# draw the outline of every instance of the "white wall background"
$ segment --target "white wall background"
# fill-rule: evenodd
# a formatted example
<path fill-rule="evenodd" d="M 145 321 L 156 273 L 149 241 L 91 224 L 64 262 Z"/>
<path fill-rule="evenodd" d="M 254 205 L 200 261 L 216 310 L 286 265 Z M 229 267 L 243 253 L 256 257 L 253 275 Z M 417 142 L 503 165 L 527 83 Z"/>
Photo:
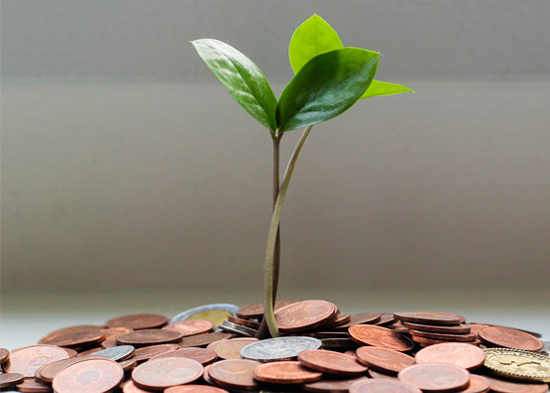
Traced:
<path fill-rule="evenodd" d="M 188 43 L 193 39 L 211 37 L 226 41 L 255 60 L 279 93 L 292 76 L 285 49 L 296 26 L 316 12 L 339 32 L 344 44 L 381 51 L 383 55 L 377 79 L 407 84 L 417 93 L 365 100 L 336 120 L 315 126 L 298 163 L 283 216 L 283 288 L 301 284 L 320 288 L 519 286 L 547 286 L 550 269 L 550 110 L 549 1 L 461 0 L 307 1 L 210 0 L 194 1 L 59 1 L 1 0 L 2 54 L 2 290 L 121 289 L 168 289 L 206 287 L 261 288 L 264 243 L 270 218 L 271 137 L 225 91 Z M 299 134 L 295 131 L 283 139 L 283 155 L 287 158 Z"/>

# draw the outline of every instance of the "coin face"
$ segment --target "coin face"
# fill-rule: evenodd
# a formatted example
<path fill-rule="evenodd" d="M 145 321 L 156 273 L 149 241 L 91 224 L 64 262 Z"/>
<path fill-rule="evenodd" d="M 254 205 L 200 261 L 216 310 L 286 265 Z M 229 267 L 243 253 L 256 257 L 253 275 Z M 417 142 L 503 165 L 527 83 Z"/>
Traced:
<path fill-rule="evenodd" d="M 194 381 L 203 375 L 203 366 L 195 360 L 184 358 L 169 357 L 149 361 L 142 364 L 135 368 L 132 373 L 132 378 L 135 384 L 142 389 L 157 390 L 161 390 L 173 386 L 189 383 Z"/>
<path fill-rule="evenodd" d="M 498 326 L 490 326 L 482 329 L 478 332 L 479 336 L 483 342 L 488 343 L 489 345 L 537 352 L 543 348 L 544 344 L 539 339 L 532 335 L 515 329 Z"/>
<path fill-rule="evenodd" d="M 135 349 L 134 356 L 139 364 L 159 354 L 175 350 L 179 348 L 178 344 L 161 344 L 159 345 L 154 345 Z"/>
<path fill-rule="evenodd" d="M 211 321 L 197 319 L 199 320 L 188 320 L 170 324 L 162 328 L 166 330 L 175 330 L 181 332 L 183 337 L 199 334 L 206 333 L 214 329 L 214 323 Z"/>
<path fill-rule="evenodd" d="M 308 383 L 320 380 L 322 376 L 322 372 L 313 371 L 305 367 L 298 361 L 281 361 L 262 364 L 255 368 L 253 374 L 255 379 L 265 383 L 288 384 L 297 384 Z"/>
<path fill-rule="evenodd" d="M 399 372 L 398 377 L 400 381 L 418 388 L 424 392 L 447 392 L 454 391 L 466 388 L 469 383 L 471 375 L 466 369 L 454 365 L 438 364 L 423 364 L 411 366 Z"/>
<path fill-rule="evenodd" d="M 495 373 L 508 378 L 537 382 L 550 382 L 550 358 L 546 356 L 528 351 L 499 348 L 485 350 L 486 359 L 484 365 Z"/>
<path fill-rule="evenodd" d="M 103 334 L 100 329 L 87 326 L 77 326 L 75 327 L 71 327 L 60 329 L 50 333 L 39 340 L 39 344 L 45 344 L 66 347 L 72 348 L 95 343 L 98 343 L 106 337 Z"/>
<path fill-rule="evenodd" d="M 337 307 L 332 303 L 322 300 L 307 300 L 288 305 L 275 312 L 275 318 L 277 322 L 279 330 L 283 333 L 294 333 L 321 326 L 335 319 L 337 315 Z"/>
<path fill-rule="evenodd" d="M 394 331 L 385 327 L 370 325 L 354 325 L 349 328 L 349 334 L 351 339 L 360 345 L 367 345 L 390 349 L 402 352 L 410 351 L 414 346 L 411 340 L 403 334 Z"/>
<path fill-rule="evenodd" d="M 295 359 L 301 351 L 309 349 L 317 349 L 321 348 L 322 344 L 321 340 L 312 337 L 292 336 L 287 337 L 281 337 L 262 340 L 243 347 L 240 352 L 241 356 L 246 359 L 255 360 L 262 362 L 270 362 L 291 359 Z"/>
<path fill-rule="evenodd" d="M 481 349 L 473 345 L 461 343 L 443 343 L 429 346 L 420 350 L 415 356 L 416 363 L 421 364 L 431 363 L 444 364 L 450 364 L 462 367 L 471 371 L 482 366 L 485 360 L 485 352 Z"/>
<path fill-rule="evenodd" d="M 219 325 L 231 315 L 236 316 L 236 311 L 240 308 L 237 305 L 224 303 L 219 303 L 215 304 L 211 304 L 198 307 L 184 311 L 173 318 L 170 322 L 172 324 L 187 320 L 207 320 L 213 322 L 215 327 Z"/>
<path fill-rule="evenodd" d="M 135 347 L 140 347 L 159 344 L 174 343 L 179 341 L 182 337 L 182 333 L 174 330 L 152 329 L 141 329 L 143 330 L 138 330 L 119 336 L 116 338 L 118 345 L 131 345 Z"/>
<path fill-rule="evenodd" d="M 368 379 L 366 380 L 357 382 L 352 385 L 349 390 L 350 393 L 385 393 L 389 392 L 396 393 L 422 393 L 422 391 L 416 387 L 412 386 L 406 384 L 396 380 L 382 379 Z"/>
<path fill-rule="evenodd" d="M 394 350 L 383 348 L 367 346 L 363 346 L 356 350 L 356 355 L 359 361 L 370 368 L 385 373 L 397 374 L 399 372 L 415 363 L 414 358 L 410 356 Z"/>
<path fill-rule="evenodd" d="M 84 360 L 91 359 L 103 359 L 102 357 L 93 355 L 84 355 L 82 356 L 74 357 L 67 359 L 60 360 L 46 364 L 46 365 L 40 368 L 35 372 L 35 376 L 39 379 L 45 382 L 52 383 L 54 378 L 57 373 L 66 367 L 70 365 Z"/>
<path fill-rule="evenodd" d="M 358 362 L 356 358 L 338 352 L 327 350 L 304 350 L 299 353 L 298 360 L 305 366 L 311 369 L 332 374 L 347 376 L 358 376 L 366 372 L 368 369 Z"/>
<path fill-rule="evenodd" d="M 217 345 L 215 346 L 214 350 L 218 357 L 225 360 L 230 359 L 241 359 L 240 353 L 241 349 L 248 345 L 260 341 L 255 338 L 235 338 L 222 341 Z"/>
<path fill-rule="evenodd" d="M 136 330 L 141 329 L 145 329 L 160 328 L 168 323 L 168 318 L 160 314 L 146 313 L 140 314 L 132 314 L 118 317 L 108 320 L 105 325 L 109 328 L 125 327 Z"/>
<path fill-rule="evenodd" d="M 5 363 L 3 367 L 6 372 L 17 373 L 23 374 L 27 378 L 34 377 L 36 370 L 47 364 L 55 361 L 69 358 L 68 353 L 61 348 L 56 346 L 40 344 L 17 349 L 11 352 L 10 357 L 10 361 Z"/>
<path fill-rule="evenodd" d="M 258 383 L 253 379 L 253 370 L 261 364 L 255 361 L 242 359 L 230 359 L 228 360 L 222 360 L 211 365 L 208 370 L 208 376 L 215 382 L 221 386 L 229 389 L 248 390 L 260 388 L 259 387 Z"/>
<path fill-rule="evenodd" d="M 88 359 L 70 365 L 59 372 L 54 378 L 52 384 L 53 390 L 57 393 L 92 392 L 108 392 L 118 386 L 124 377 L 124 372 L 121 366 L 112 360 L 104 359 Z"/>

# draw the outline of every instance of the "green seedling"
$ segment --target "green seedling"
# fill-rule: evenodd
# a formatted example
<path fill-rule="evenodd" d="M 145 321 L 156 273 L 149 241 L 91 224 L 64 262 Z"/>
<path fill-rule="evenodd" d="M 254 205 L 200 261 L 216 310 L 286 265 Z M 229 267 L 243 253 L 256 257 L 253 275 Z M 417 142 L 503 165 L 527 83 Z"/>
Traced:
<path fill-rule="evenodd" d="M 404 86 L 374 80 L 379 61 L 379 53 L 359 48 L 344 47 L 335 30 L 319 16 L 314 15 L 297 28 L 289 43 L 289 60 L 295 76 L 285 88 L 278 101 L 262 71 L 246 56 L 234 48 L 220 41 L 212 39 L 203 39 L 191 41 L 202 59 L 240 105 L 261 124 L 269 130 L 273 143 L 273 207 L 271 223 L 269 228 L 264 269 L 265 276 L 264 289 L 264 319 L 259 333 L 259 337 L 279 337 L 279 333 L 273 309 L 277 293 L 280 262 L 280 217 L 290 181 L 295 165 L 303 145 L 313 126 L 338 116 L 363 98 L 396 94 L 413 90 Z M 279 145 L 285 132 L 305 128 L 290 158 L 281 182 L 279 172 Z"/>

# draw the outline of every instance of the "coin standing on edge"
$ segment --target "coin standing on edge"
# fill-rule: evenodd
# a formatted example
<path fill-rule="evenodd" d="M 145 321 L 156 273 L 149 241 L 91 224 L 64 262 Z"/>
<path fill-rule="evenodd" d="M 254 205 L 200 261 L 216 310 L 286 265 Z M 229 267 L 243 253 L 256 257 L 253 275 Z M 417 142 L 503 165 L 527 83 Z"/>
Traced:
<path fill-rule="evenodd" d="M 68 366 L 57 373 L 53 380 L 52 385 L 53 390 L 57 393 L 94 392 L 108 392 L 116 388 L 120 384 L 124 377 L 124 372 L 121 366 L 117 363 L 108 359 L 86 359 Z"/>

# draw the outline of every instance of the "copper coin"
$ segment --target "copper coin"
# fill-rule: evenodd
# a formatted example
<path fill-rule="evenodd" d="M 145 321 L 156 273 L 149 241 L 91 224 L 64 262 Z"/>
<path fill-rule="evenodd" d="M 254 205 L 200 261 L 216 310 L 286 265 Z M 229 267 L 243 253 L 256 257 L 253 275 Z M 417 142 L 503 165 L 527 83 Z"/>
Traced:
<path fill-rule="evenodd" d="M 194 385 L 190 384 L 190 385 L 175 386 L 164 390 L 164 393 L 229 393 L 227 390 L 211 386 L 201 385 Z"/>
<path fill-rule="evenodd" d="M 445 364 L 418 364 L 409 367 L 399 372 L 398 379 L 407 384 L 418 387 L 424 392 L 454 392 L 466 388 L 470 380 L 470 373 L 465 369 L 457 366 Z"/>
<path fill-rule="evenodd" d="M 97 344 L 105 338 L 103 333 L 99 329 L 86 326 L 76 326 L 74 327 L 70 327 L 57 330 L 48 334 L 39 340 L 39 344 L 44 344 L 53 345 L 71 348 L 93 344 Z"/>
<path fill-rule="evenodd" d="M 302 386 L 303 389 L 310 392 L 329 393 L 348 393 L 350 386 L 359 381 L 365 380 L 368 378 L 363 376 L 359 377 L 350 379 L 328 379 L 324 378 L 316 382 L 309 383 Z"/>
<path fill-rule="evenodd" d="M 55 376 L 52 384 L 53 390 L 57 393 L 73 393 L 78 392 L 101 393 L 108 392 L 118 387 L 124 377 L 124 372 L 121 366 L 117 363 L 111 360 L 105 359 L 87 359 L 70 365 L 62 370 Z"/>
<path fill-rule="evenodd" d="M 163 353 L 175 350 L 179 348 L 178 344 L 159 344 L 161 345 L 156 345 L 139 348 L 136 349 L 134 355 L 138 364 L 143 362 L 153 357 Z"/>
<path fill-rule="evenodd" d="M 487 324 L 471 323 L 470 322 L 471 333 L 473 333 L 479 336 L 478 334 L 480 330 L 486 327 L 487 327 L 491 326 Z"/>
<path fill-rule="evenodd" d="M 9 361 L 10 353 L 8 350 L 4 348 L 0 348 L 0 365 L 4 364 L 8 359 Z"/>
<path fill-rule="evenodd" d="M 229 333 L 221 332 L 217 332 L 213 333 L 209 333 L 185 337 L 179 342 L 179 346 L 182 347 L 196 346 L 197 347 L 204 347 L 213 342 L 214 342 L 231 338 L 233 336 Z"/>
<path fill-rule="evenodd" d="M 460 393 L 485 393 L 489 392 L 490 388 L 490 384 L 487 378 L 477 375 L 472 374 L 471 377 L 470 382 L 467 388 L 463 390 L 460 390 Z"/>
<path fill-rule="evenodd" d="M 307 300 L 294 303 L 281 308 L 275 312 L 275 318 L 281 333 L 295 333 L 307 330 L 321 326 L 334 319 L 337 315 L 337 309 L 334 304 L 323 300 Z"/>
<path fill-rule="evenodd" d="M 211 365 L 208 370 L 208 375 L 214 382 L 222 387 L 230 389 L 247 390 L 256 390 L 260 387 L 253 377 L 253 372 L 261 363 L 255 361 L 242 359 L 231 359 L 229 360 L 222 360 Z"/>
<path fill-rule="evenodd" d="M 358 376 L 366 372 L 367 368 L 358 362 L 356 358 L 338 352 L 325 350 L 304 350 L 299 353 L 298 358 L 299 362 L 305 366 L 311 369 L 332 374 L 341 375 L 351 377 Z"/>
<path fill-rule="evenodd" d="M 344 324 L 337 327 L 336 330 L 340 330 L 347 329 L 352 325 L 357 324 L 374 324 L 381 321 L 381 313 L 361 313 L 350 316 L 350 321 Z"/>
<path fill-rule="evenodd" d="M 236 315 L 241 318 L 248 319 L 259 319 L 263 317 L 264 311 L 264 302 L 259 302 L 239 308 L 236 312 Z M 274 311 L 276 311 L 283 307 L 297 302 L 296 300 L 284 299 L 276 300 L 274 307 Z"/>
<path fill-rule="evenodd" d="M 76 354 L 79 356 L 81 356 L 92 355 L 93 354 L 101 351 L 105 349 L 102 347 L 96 347 Z"/>
<path fill-rule="evenodd" d="M 402 312 L 398 313 L 394 313 L 394 317 L 400 321 L 404 321 L 423 324 L 432 325 L 459 325 L 464 322 L 464 318 L 459 315 L 439 312 Z"/>
<path fill-rule="evenodd" d="M 347 332 L 343 331 L 328 331 L 326 332 L 322 331 L 318 331 L 320 332 L 316 332 L 306 333 L 306 332 L 299 334 L 303 336 L 308 336 L 318 338 L 349 338 L 349 336 Z"/>
<path fill-rule="evenodd" d="M 169 357 L 179 357 L 192 359 L 200 363 L 204 366 L 211 363 L 216 360 L 217 356 L 215 352 L 211 350 L 204 348 L 190 347 L 185 348 L 181 348 L 171 351 L 165 352 L 161 354 L 157 355 L 150 360 Z"/>
<path fill-rule="evenodd" d="M 520 381 L 516 382 L 508 379 L 501 379 L 493 376 L 485 375 L 484 376 L 489 382 L 491 391 L 499 393 L 546 393 L 548 390 L 548 385 L 544 383 L 531 383 Z"/>
<path fill-rule="evenodd" d="M 360 381 L 352 385 L 349 390 L 350 393 L 422 393 L 422 391 L 415 387 L 401 382 L 397 380 L 381 379 L 367 379 L 369 380 Z"/>
<path fill-rule="evenodd" d="M 151 393 L 151 391 L 142 389 L 135 385 L 135 383 L 131 379 L 126 381 L 121 385 L 123 393 Z"/>
<path fill-rule="evenodd" d="M 112 339 L 117 337 L 118 336 L 129 333 L 133 331 L 133 329 L 126 327 L 118 327 L 116 328 L 112 328 L 102 329 L 101 331 L 104 335 L 106 340 Z"/>
<path fill-rule="evenodd" d="M 381 379 L 385 379 L 398 380 L 396 374 L 388 374 L 379 372 L 369 368 L 368 372 L 367 373 L 370 378 Z"/>
<path fill-rule="evenodd" d="M 470 371 L 480 367 L 483 365 L 485 358 L 485 352 L 481 349 L 473 345 L 462 343 L 444 343 L 440 344 L 437 344 L 421 349 L 415 356 L 416 363 L 421 364 L 433 363 L 442 364 L 450 364 L 465 368 Z"/>
<path fill-rule="evenodd" d="M 492 326 L 481 329 L 478 333 L 483 342 L 489 345 L 515 349 L 518 349 L 536 352 L 543 348 L 544 344 L 537 338 L 530 334 L 515 329 L 497 326 Z"/>
<path fill-rule="evenodd" d="M 219 342 L 218 345 L 216 345 L 214 350 L 218 357 L 223 360 L 232 359 L 241 359 L 240 350 L 244 347 L 259 340 L 255 338 L 234 338 Z"/>
<path fill-rule="evenodd" d="M 366 366 L 380 372 L 396 374 L 402 370 L 416 363 L 413 357 L 412 357 L 397 351 L 385 348 L 367 346 L 363 346 L 356 350 L 357 359 Z"/>
<path fill-rule="evenodd" d="M 202 376 L 203 370 L 203 366 L 193 359 L 170 357 L 161 359 L 151 360 L 140 365 L 133 370 L 132 374 L 132 378 L 135 384 L 142 389 L 161 390 L 173 386 L 189 383 L 194 381 Z"/>
<path fill-rule="evenodd" d="M 432 339 L 416 336 L 411 336 L 412 340 L 415 342 L 419 343 L 421 346 L 426 347 L 431 345 L 456 342 L 454 341 L 438 340 Z M 477 346 L 479 347 L 481 343 L 482 342 L 477 339 L 475 341 L 467 342 L 462 342 L 465 344 Z"/>
<path fill-rule="evenodd" d="M 121 361 L 118 362 L 119 364 L 123 369 L 125 373 L 134 369 L 137 365 L 137 361 L 135 357 L 131 357 L 131 358 Z"/>
<path fill-rule="evenodd" d="M 160 328 L 168 323 L 168 318 L 162 315 L 149 313 L 144 314 L 133 314 L 117 317 L 109 320 L 105 323 L 106 327 L 111 328 L 123 327 L 130 328 L 136 330 L 141 329 L 145 329 Z"/>
<path fill-rule="evenodd" d="M 108 339 L 101 342 L 101 348 L 106 349 L 112 348 L 117 346 L 118 345 L 115 337 Z"/>
<path fill-rule="evenodd" d="M 141 330 L 137 330 L 117 337 L 116 340 L 119 345 L 131 345 L 135 347 L 140 347 L 160 344 L 175 343 L 180 341 L 182 337 L 182 333 L 178 331 L 157 329 L 143 329 Z"/>
<path fill-rule="evenodd" d="M 17 373 L 0 373 L 0 388 L 3 388 L 16 385 L 22 382 L 25 378 L 23 374 Z"/>
<path fill-rule="evenodd" d="M 259 322 L 257 322 L 250 320 L 232 316 L 229 316 L 227 320 L 231 322 L 249 327 L 255 329 L 259 329 L 261 325 Z"/>
<path fill-rule="evenodd" d="M 360 345 L 368 345 L 391 349 L 402 352 L 405 352 L 413 349 L 414 345 L 410 339 L 404 335 L 384 327 L 371 325 L 361 325 L 354 325 L 349 328 L 349 334 L 351 339 Z"/>
<path fill-rule="evenodd" d="M 409 333 L 413 336 L 428 338 L 438 340 L 454 341 L 467 342 L 476 341 L 477 335 L 472 333 L 466 334 L 451 334 L 441 333 L 427 332 L 410 329 Z"/>
<path fill-rule="evenodd" d="M 55 361 L 70 358 L 66 351 L 59 347 L 51 345 L 44 345 L 40 344 L 16 349 L 10 353 L 10 361 L 3 364 L 4 371 L 14 373 L 19 373 L 29 378 L 34 377 L 35 372 L 41 367 L 47 364 Z"/>
<path fill-rule="evenodd" d="M 396 320 L 393 314 L 394 313 L 381 313 L 381 318 L 379 322 L 373 323 L 378 326 L 385 326 L 393 324 Z"/>
<path fill-rule="evenodd" d="M 297 384 L 314 382 L 319 380 L 323 377 L 321 372 L 313 371 L 305 367 L 298 361 L 282 361 L 278 362 L 265 363 L 258 366 L 254 369 L 253 375 L 256 380 L 267 383 L 286 384 Z"/>
<path fill-rule="evenodd" d="M 78 352 L 76 350 L 69 348 L 62 347 L 62 349 L 63 349 L 68 353 L 69 357 L 72 357 L 78 355 Z"/>
<path fill-rule="evenodd" d="M 49 393 L 53 392 L 51 384 L 42 382 L 34 378 L 25 378 L 22 382 L 16 385 L 17 391 L 21 392 L 36 393 Z"/>
<path fill-rule="evenodd" d="M 330 328 L 334 328 L 339 327 L 348 323 L 351 321 L 351 315 L 349 314 L 337 314 L 336 319 L 327 327 Z"/>
<path fill-rule="evenodd" d="M 54 378 L 57 373 L 66 367 L 72 364 L 88 359 L 105 359 L 99 356 L 89 355 L 84 355 L 56 361 L 47 364 L 38 369 L 35 373 L 35 377 L 44 382 L 52 383 Z"/>
<path fill-rule="evenodd" d="M 456 326 L 432 325 L 420 324 L 406 321 L 402 321 L 403 327 L 416 330 L 427 332 L 439 333 L 456 334 L 466 334 L 471 333 L 471 325 L 463 324 Z"/>
<path fill-rule="evenodd" d="M 197 334 L 201 334 L 206 333 L 214 329 L 214 324 L 212 321 L 204 320 L 185 320 L 187 321 L 178 322 L 167 325 L 161 329 L 168 330 L 173 330 L 181 332 L 183 337 L 189 336 Z"/>

